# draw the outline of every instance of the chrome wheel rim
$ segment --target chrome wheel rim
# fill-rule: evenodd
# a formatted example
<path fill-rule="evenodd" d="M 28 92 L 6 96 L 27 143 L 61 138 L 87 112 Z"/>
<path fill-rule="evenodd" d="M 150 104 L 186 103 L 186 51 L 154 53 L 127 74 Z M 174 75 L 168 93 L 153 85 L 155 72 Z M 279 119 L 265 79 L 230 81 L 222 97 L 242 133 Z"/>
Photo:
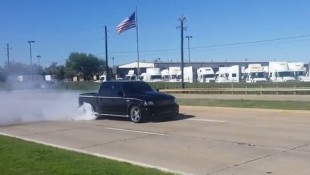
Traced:
<path fill-rule="evenodd" d="M 141 117 L 140 115 L 140 111 L 138 107 L 133 107 L 131 111 L 131 117 L 132 121 L 137 122 L 139 122 Z"/>

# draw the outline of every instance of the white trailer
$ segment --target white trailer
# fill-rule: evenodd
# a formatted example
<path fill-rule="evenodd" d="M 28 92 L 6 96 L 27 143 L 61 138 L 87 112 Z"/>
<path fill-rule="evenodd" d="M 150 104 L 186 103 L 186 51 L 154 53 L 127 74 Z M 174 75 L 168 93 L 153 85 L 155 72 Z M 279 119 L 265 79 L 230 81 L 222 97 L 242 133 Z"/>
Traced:
<path fill-rule="evenodd" d="M 294 74 L 293 76 L 293 71 L 290 70 L 287 62 L 269 62 L 269 79 L 273 82 L 279 82 L 294 81 L 295 79 Z"/>
<path fill-rule="evenodd" d="M 135 70 L 129 70 L 127 75 L 126 75 L 124 79 L 127 80 L 134 80 L 132 81 L 137 80 L 138 80 L 138 79 L 134 71 Z"/>
<path fill-rule="evenodd" d="M 160 68 L 147 68 L 146 71 L 146 73 L 142 73 L 140 76 L 141 80 L 148 82 L 160 82 L 162 81 L 162 77 L 161 73 Z"/>
<path fill-rule="evenodd" d="M 169 70 L 167 69 L 165 69 L 161 71 L 162 79 L 164 81 L 169 81 Z"/>
<path fill-rule="evenodd" d="M 302 62 L 290 62 L 292 63 L 288 63 L 289 71 L 290 69 L 293 73 L 293 77 L 294 76 L 296 80 L 304 82 L 310 82 L 310 77 L 308 76 L 307 75 L 306 71 L 306 67 L 304 67 L 304 63 Z"/>
<path fill-rule="evenodd" d="M 101 74 L 103 75 L 100 75 L 98 80 L 95 80 L 95 82 L 100 83 L 107 81 L 107 76 L 105 74 Z"/>
<path fill-rule="evenodd" d="M 215 74 L 212 68 L 213 67 L 201 67 L 197 69 L 197 81 L 201 83 L 206 83 L 215 82 Z"/>
<path fill-rule="evenodd" d="M 267 81 L 266 75 L 267 75 L 265 71 L 264 72 L 264 68 L 260 65 L 262 64 L 249 64 L 247 68 L 246 68 L 244 72 L 245 72 L 245 78 L 247 83 L 265 82 Z"/>
<path fill-rule="evenodd" d="M 240 66 L 238 65 L 233 65 L 235 66 L 227 67 L 219 67 L 219 71 L 217 72 L 216 73 L 216 78 L 215 82 L 219 83 L 232 82 L 239 82 L 240 80 Z"/>
<path fill-rule="evenodd" d="M 184 72 L 183 76 L 184 78 L 184 82 L 193 83 L 193 67 L 191 66 L 187 66 L 189 67 L 184 67 Z M 180 73 L 179 71 L 177 78 L 178 76 L 179 81 L 181 81 L 181 72 L 182 70 L 180 70 Z"/>
<path fill-rule="evenodd" d="M 169 82 L 178 82 L 180 81 L 180 77 L 177 76 L 180 75 L 181 70 L 180 67 L 169 67 Z"/>

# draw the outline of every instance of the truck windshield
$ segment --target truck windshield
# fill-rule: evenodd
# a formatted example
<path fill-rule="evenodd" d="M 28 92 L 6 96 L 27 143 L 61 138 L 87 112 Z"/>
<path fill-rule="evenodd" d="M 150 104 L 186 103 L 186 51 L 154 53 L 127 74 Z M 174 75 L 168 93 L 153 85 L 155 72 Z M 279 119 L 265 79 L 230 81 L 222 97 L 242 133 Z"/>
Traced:
<path fill-rule="evenodd" d="M 129 93 L 132 94 L 147 92 L 152 91 L 154 90 L 146 83 L 144 82 L 135 82 L 129 83 L 131 82 L 127 82 L 122 86 L 124 86 L 124 90 Z"/>
<path fill-rule="evenodd" d="M 203 77 L 206 78 L 215 78 L 215 74 L 204 74 Z"/>
<path fill-rule="evenodd" d="M 289 71 L 284 71 L 286 72 L 278 72 L 278 76 L 281 77 L 293 77 L 293 73 Z"/>
<path fill-rule="evenodd" d="M 303 71 L 298 71 L 294 72 L 295 76 L 305 76 L 307 74 Z"/>
<path fill-rule="evenodd" d="M 263 72 L 258 72 L 254 73 L 250 73 L 252 78 L 265 78 L 265 73 Z"/>
<path fill-rule="evenodd" d="M 160 75 L 152 75 L 151 78 L 152 80 L 157 79 L 162 79 L 162 76 Z"/>

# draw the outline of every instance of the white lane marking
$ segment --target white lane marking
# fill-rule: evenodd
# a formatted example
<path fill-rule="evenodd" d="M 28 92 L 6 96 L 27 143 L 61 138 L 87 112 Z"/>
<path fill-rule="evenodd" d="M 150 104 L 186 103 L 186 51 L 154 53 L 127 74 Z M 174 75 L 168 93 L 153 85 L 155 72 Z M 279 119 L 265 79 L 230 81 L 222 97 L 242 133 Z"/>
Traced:
<path fill-rule="evenodd" d="M 126 162 L 134 165 L 141 166 L 148 168 L 151 168 L 160 170 L 166 172 L 174 173 L 175 174 L 192 175 L 192 174 L 174 170 L 158 166 L 156 166 L 139 162 L 134 161 L 127 159 L 120 158 L 103 154 L 96 153 L 84 150 L 62 146 L 45 142 L 27 138 L 13 135 L 5 133 L 0 132 L 0 135 L 6 136 L 23 140 L 35 143 L 53 147 L 62 149 L 76 152 L 80 153 L 87 154 L 98 157 L 102 158 L 106 158 L 108 159 L 117 161 L 122 162 Z"/>
<path fill-rule="evenodd" d="M 212 122 L 215 122 L 224 123 L 228 121 L 218 120 L 204 119 L 189 119 L 187 120 L 198 121 Z"/>
<path fill-rule="evenodd" d="M 112 128 L 108 127 L 104 129 L 113 130 L 121 131 L 130 132 L 140 133 L 154 135 L 159 135 L 163 136 L 167 134 L 159 133 L 149 132 L 145 131 L 133 130 L 128 129 L 116 128 Z"/>

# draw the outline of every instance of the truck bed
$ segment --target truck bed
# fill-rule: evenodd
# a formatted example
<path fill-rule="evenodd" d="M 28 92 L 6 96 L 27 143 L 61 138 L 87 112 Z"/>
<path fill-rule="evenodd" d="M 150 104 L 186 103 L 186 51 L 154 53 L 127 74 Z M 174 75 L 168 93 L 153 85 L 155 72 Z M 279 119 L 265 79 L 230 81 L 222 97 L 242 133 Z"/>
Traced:
<path fill-rule="evenodd" d="M 99 93 L 82 93 L 84 94 L 80 94 L 79 99 L 79 106 L 80 106 L 84 103 L 88 103 L 92 105 L 95 105 L 97 100 L 98 94 Z"/>

